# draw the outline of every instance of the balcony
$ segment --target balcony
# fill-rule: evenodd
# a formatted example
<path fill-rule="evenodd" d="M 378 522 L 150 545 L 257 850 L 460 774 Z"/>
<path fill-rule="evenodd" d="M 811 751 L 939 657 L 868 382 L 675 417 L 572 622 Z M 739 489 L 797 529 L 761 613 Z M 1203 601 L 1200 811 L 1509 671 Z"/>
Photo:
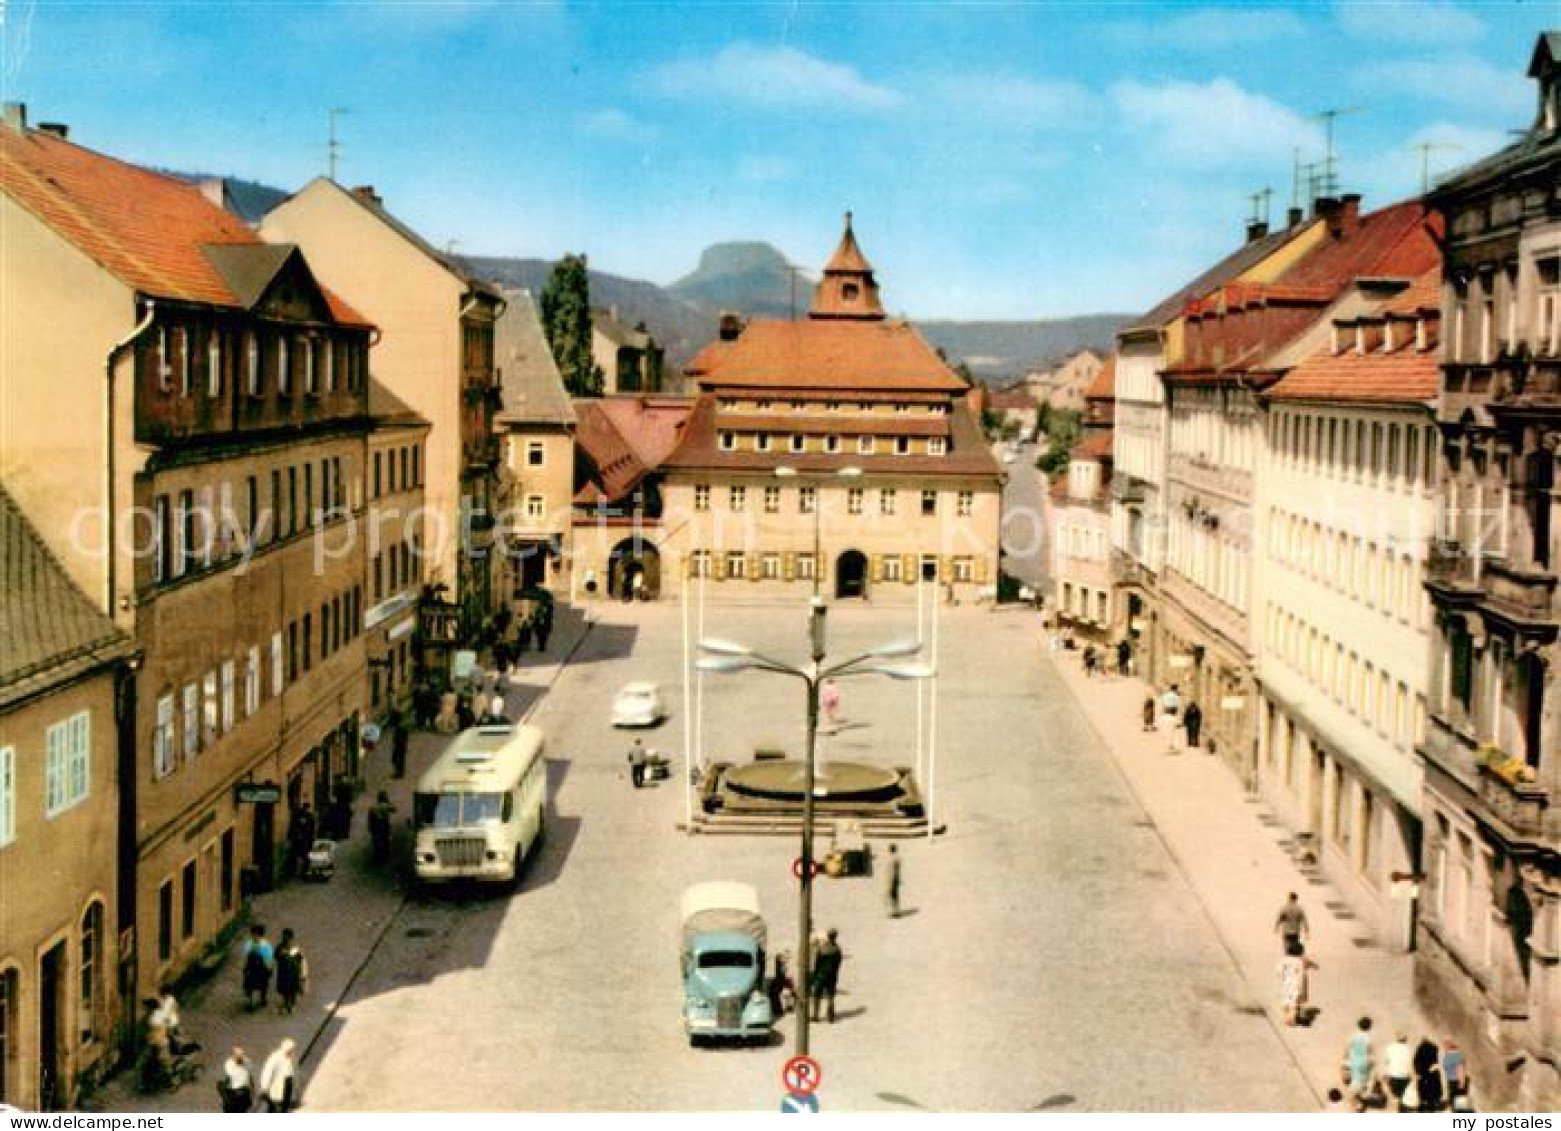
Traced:
<path fill-rule="evenodd" d="M 1499 610 L 1513 619 L 1531 625 L 1555 624 L 1556 616 L 1554 601 L 1557 579 L 1556 573 L 1523 569 L 1505 561 L 1489 561 L 1486 565 L 1483 577 L 1483 586 L 1488 598 Z"/>
<path fill-rule="evenodd" d="M 1479 765 L 1479 791 L 1481 801 L 1491 816 L 1499 820 L 1516 835 L 1525 838 L 1538 838 L 1545 835 L 1545 818 L 1548 808 L 1548 790 L 1535 782 L 1522 780 L 1522 771 L 1511 767 L 1511 761 L 1497 762 L 1488 759 Z"/>
<path fill-rule="evenodd" d="M 1123 550 L 1114 548 L 1111 552 L 1110 561 L 1110 571 L 1113 582 L 1118 586 L 1135 586 L 1147 589 L 1152 583 L 1149 572 L 1141 562 Z"/>
<path fill-rule="evenodd" d="M 1112 498 L 1115 502 L 1127 504 L 1142 503 L 1146 501 L 1146 486 L 1143 481 L 1133 476 L 1119 472 L 1113 476 L 1110 485 Z"/>

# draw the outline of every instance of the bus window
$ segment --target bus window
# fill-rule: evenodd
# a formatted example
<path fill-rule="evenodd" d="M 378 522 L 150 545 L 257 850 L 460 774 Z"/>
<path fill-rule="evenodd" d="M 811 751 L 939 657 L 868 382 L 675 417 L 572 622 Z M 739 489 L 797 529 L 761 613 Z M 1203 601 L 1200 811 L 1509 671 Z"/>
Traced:
<path fill-rule="evenodd" d="M 501 799 L 507 799 L 509 794 L 483 793 L 469 793 L 464 795 L 464 801 L 462 815 L 462 824 L 467 825 L 490 823 L 498 823 L 501 819 Z"/>
<path fill-rule="evenodd" d="M 444 828 L 457 827 L 460 823 L 460 794 L 434 794 L 418 793 L 414 800 L 414 812 L 415 822 L 418 827 L 433 827 Z"/>

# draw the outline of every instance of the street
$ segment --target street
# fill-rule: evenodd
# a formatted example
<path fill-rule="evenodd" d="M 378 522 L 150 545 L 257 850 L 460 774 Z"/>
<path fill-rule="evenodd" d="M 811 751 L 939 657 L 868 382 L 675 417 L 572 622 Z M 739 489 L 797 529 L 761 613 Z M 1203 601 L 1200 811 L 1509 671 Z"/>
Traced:
<path fill-rule="evenodd" d="M 1045 595 L 1049 587 L 1050 543 L 1046 525 L 1046 480 L 1034 465 L 1040 450 L 1032 443 L 1022 444 L 1014 462 L 1004 465 L 1007 480 L 1003 493 L 1003 522 L 1001 536 L 1004 570 L 1024 584 Z"/>
<path fill-rule="evenodd" d="M 813 1027 L 823 1110 L 1314 1110 L 1314 1099 L 1180 872 L 1037 644 L 1034 615 L 962 607 L 944 614 L 934 809 L 947 834 L 903 846 L 906 916 L 887 918 L 879 878 L 822 879 L 816 887 L 815 924 L 838 927 L 845 956 L 838 1023 Z M 795 840 L 791 838 L 684 835 L 680 612 L 670 605 L 608 606 L 533 718 L 548 732 L 552 795 L 547 840 L 516 894 L 420 893 L 392 921 L 306 1065 L 305 1110 L 778 1110 L 792 1021 L 769 1048 L 690 1049 L 679 1025 L 678 896 L 688 883 L 722 877 L 756 885 L 770 926 L 770 952 L 796 949 Z M 803 720 L 801 685 L 763 674 L 705 677 L 707 757 L 745 760 L 761 742 L 800 752 Z M 823 740 L 822 754 L 908 764 L 914 759 L 913 685 L 864 678 L 844 684 L 841 732 Z M 675 759 L 673 780 L 640 792 L 629 787 L 624 754 L 631 737 L 606 725 L 611 694 L 631 678 L 661 681 L 673 716 L 645 741 Z M 803 610 L 710 608 L 705 633 L 803 659 Z M 835 605 L 829 617 L 832 656 L 914 632 L 912 613 Z"/>

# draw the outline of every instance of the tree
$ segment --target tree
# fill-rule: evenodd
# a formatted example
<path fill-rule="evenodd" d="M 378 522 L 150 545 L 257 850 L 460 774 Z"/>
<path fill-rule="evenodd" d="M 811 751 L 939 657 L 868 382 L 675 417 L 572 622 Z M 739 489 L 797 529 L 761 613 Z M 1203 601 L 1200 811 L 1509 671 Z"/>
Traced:
<path fill-rule="evenodd" d="M 592 329 L 586 255 L 566 254 L 554 267 L 541 295 L 541 316 L 544 331 L 566 388 L 572 397 L 599 397 L 604 391 L 605 373 L 594 363 L 591 347 Z"/>

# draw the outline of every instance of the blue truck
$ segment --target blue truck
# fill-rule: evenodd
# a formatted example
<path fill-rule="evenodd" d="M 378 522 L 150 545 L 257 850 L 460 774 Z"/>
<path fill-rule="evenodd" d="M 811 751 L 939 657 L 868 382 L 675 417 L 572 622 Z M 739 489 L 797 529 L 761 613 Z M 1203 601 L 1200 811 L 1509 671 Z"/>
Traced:
<path fill-rule="evenodd" d="M 681 964 L 684 987 L 683 1024 L 691 1046 L 720 1039 L 768 1041 L 774 1021 L 765 988 L 766 954 L 766 928 L 753 887 L 736 881 L 709 881 L 688 887 L 681 900 Z"/>

